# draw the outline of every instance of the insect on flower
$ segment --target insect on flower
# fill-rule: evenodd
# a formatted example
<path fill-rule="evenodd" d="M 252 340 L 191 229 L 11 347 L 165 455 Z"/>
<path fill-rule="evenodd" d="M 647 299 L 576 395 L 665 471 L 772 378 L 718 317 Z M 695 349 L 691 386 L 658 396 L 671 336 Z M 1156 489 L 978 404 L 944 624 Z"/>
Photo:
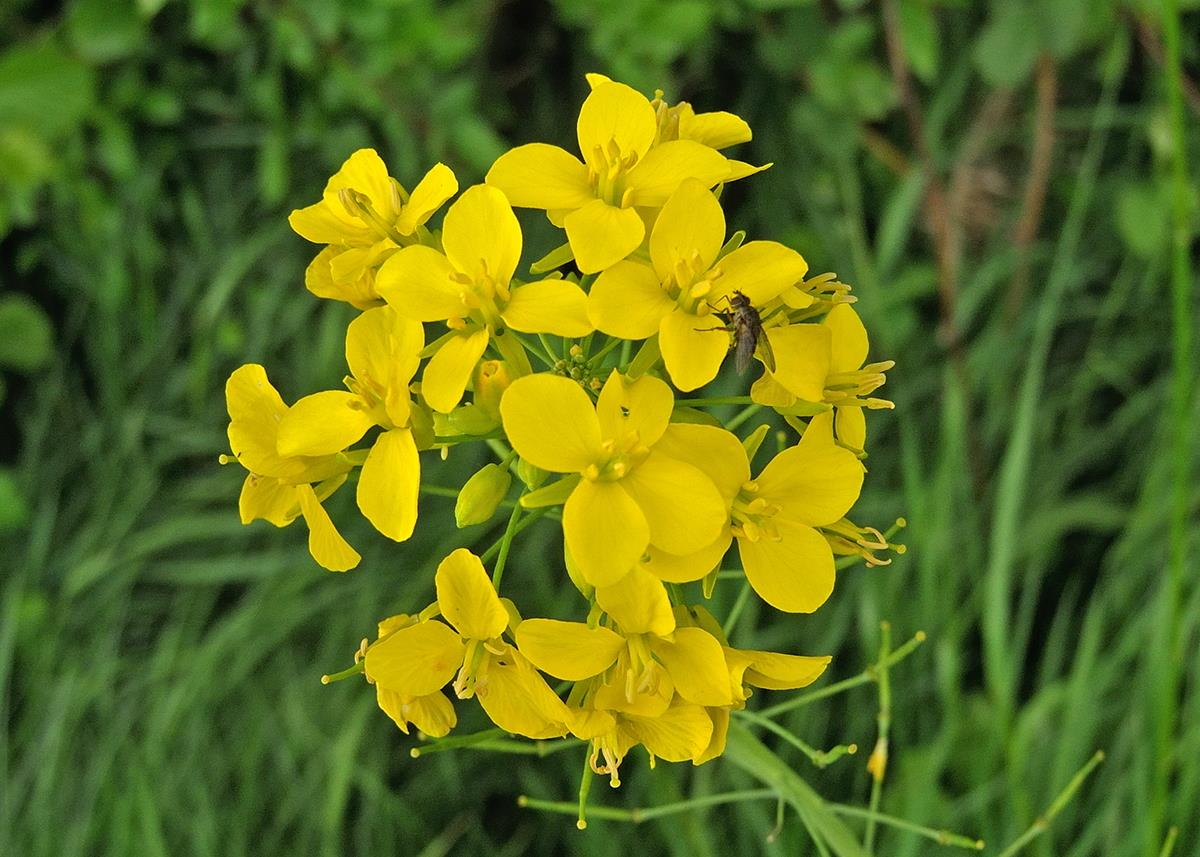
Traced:
<path fill-rule="evenodd" d="M 764 334 L 761 317 L 757 308 L 753 306 L 749 298 L 740 291 L 734 291 L 730 297 L 726 297 L 728 310 L 719 310 L 714 307 L 714 314 L 724 322 L 723 326 L 707 328 L 703 330 L 723 330 L 734 334 L 729 349 L 735 351 L 735 369 L 740 374 L 745 372 L 756 353 L 770 372 L 775 370 L 774 355 L 768 339 Z"/>

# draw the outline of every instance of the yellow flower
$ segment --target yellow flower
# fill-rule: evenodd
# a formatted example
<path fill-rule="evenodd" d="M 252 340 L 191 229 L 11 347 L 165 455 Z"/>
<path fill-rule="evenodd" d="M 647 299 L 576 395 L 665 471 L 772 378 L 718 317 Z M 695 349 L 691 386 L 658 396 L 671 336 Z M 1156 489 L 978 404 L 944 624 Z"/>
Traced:
<path fill-rule="evenodd" d="M 378 705 L 396 724 L 404 734 L 409 734 L 409 723 L 415 724 L 421 732 L 433 738 L 445 737 L 457 723 L 457 717 L 452 704 L 440 689 L 420 696 L 407 695 L 399 690 L 375 680 Z M 397 631 L 417 624 L 418 618 L 400 614 L 379 622 L 377 640 L 382 640 Z"/>
<path fill-rule="evenodd" d="M 711 743 L 714 729 L 713 720 L 704 707 L 684 702 L 677 697 L 655 715 L 643 715 L 619 712 L 613 716 L 611 729 L 592 737 L 589 764 L 595 773 L 609 775 L 612 788 L 620 787 L 619 767 L 628 751 L 637 745 L 643 745 L 649 754 L 652 768 L 658 757 L 670 762 L 680 762 L 697 759 Z"/>
<path fill-rule="evenodd" d="M 278 427 L 288 410 L 279 394 L 270 383 L 263 366 L 248 363 L 234 371 L 225 386 L 229 419 L 228 436 L 233 457 L 249 471 L 238 500 L 242 523 L 247 524 L 256 519 L 264 519 L 281 528 L 302 515 L 309 529 L 309 550 L 315 560 L 327 570 L 344 571 L 356 567 L 361 557 L 339 534 L 321 503 L 345 481 L 351 464 L 335 455 L 300 456 L 280 454 L 277 450 Z"/>
<path fill-rule="evenodd" d="M 483 709 L 497 726 L 512 733 L 536 739 L 566 735 L 571 713 L 527 659 L 501 638 L 509 623 L 509 615 L 492 586 L 479 558 L 465 549 L 457 549 L 441 562 L 435 576 L 438 606 L 447 623 L 431 619 L 398 630 L 369 647 L 364 661 L 367 678 L 408 698 L 423 697 L 438 691 L 453 679 L 458 698 L 477 697 Z"/>
<path fill-rule="evenodd" d="M 711 480 L 697 467 L 660 453 L 655 447 L 667 428 L 675 400 L 668 385 L 648 375 L 631 382 L 613 371 L 594 406 L 580 385 L 569 379 L 543 373 L 514 380 L 501 401 L 502 422 L 511 445 L 523 459 L 546 471 L 579 475 L 565 502 L 563 521 L 566 548 L 585 580 L 595 587 L 613 583 L 627 574 L 650 545 L 673 555 L 687 555 L 707 546 L 718 537 L 727 519 L 727 506 Z"/>
<path fill-rule="evenodd" d="M 659 444 L 664 453 L 703 468 L 732 506 L 730 526 L 721 539 L 736 538 L 742 563 L 749 583 L 764 601 L 785 612 L 812 612 L 822 605 L 832 592 L 835 576 L 834 558 L 829 542 L 817 528 L 836 523 L 858 499 L 865 471 L 856 456 L 834 443 L 830 413 L 814 416 L 798 445 L 779 453 L 753 481 L 745 449 L 735 436 L 723 429 L 703 425 L 672 424 Z"/>
<path fill-rule="evenodd" d="M 674 105 L 667 104 L 660 89 L 650 103 L 655 111 L 658 123 L 655 144 L 679 140 L 693 141 L 717 150 L 721 150 L 737 144 L 748 142 L 752 139 L 752 132 L 748 124 L 739 116 L 723 111 L 696 113 L 690 102 L 682 101 Z M 770 166 L 757 167 L 738 161 L 730 160 L 731 173 L 724 181 L 732 181 L 764 170 Z M 590 73 L 585 76 L 592 90 L 601 85 L 613 82 L 606 75 Z"/>
<path fill-rule="evenodd" d="M 866 329 L 854 309 L 848 303 L 838 303 L 820 324 L 799 324 L 770 329 L 769 334 L 776 358 L 775 372 L 768 371 L 752 386 L 751 395 L 756 402 L 776 408 L 783 412 L 804 410 L 800 403 L 821 403 L 833 405 L 835 434 L 842 444 L 860 453 L 864 450 L 866 439 L 864 408 L 892 408 L 892 402 L 869 396 L 886 381 L 885 372 L 894 366 L 893 360 L 865 365 L 869 347 Z"/>
<path fill-rule="evenodd" d="M 596 602 L 611 621 L 595 628 L 583 623 L 544 619 L 525 619 L 515 632 L 518 648 L 540 670 L 563 680 L 580 681 L 606 673 L 606 684 L 623 693 L 622 705 L 633 704 L 638 694 L 657 693 L 663 674 L 669 677 L 676 692 L 684 701 L 703 706 L 729 705 L 733 702 L 721 645 L 710 633 L 698 627 L 678 627 L 663 584 L 649 573 L 636 568 L 615 583 L 595 588 Z M 606 709 L 602 690 L 594 707 Z M 624 669 L 612 669 L 620 661 Z"/>
<path fill-rule="evenodd" d="M 411 536 L 416 521 L 420 474 L 418 447 L 413 435 L 414 419 L 419 413 L 409 398 L 408 385 L 416 371 L 423 344 L 423 329 L 419 323 L 399 316 L 389 306 L 367 310 L 349 324 L 346 339 L 346 359 L 352 374 L 346 381 L 349 391 L 325 391 L 302 398 L 288 411 L 279 424 L 277 445 L 280 455 L 320 456 L 341 452 L 356 442 L 374 425 L 382 428 L 365 459 L 357 488 L 357 500 L 360 510 L 380 533 L 399 542 Z"/>
<path fill-rule="evenodd" d="M 449 168 L 439 163 L 428 172 L 410 195 L 389 175 L 385 164 L 374 149 L 360 149 L 352 154 L 327 184 L 320 202 L 292 212 L 288 219 L 294 231 L 314 243 L 331 245 L 316 257 L 306 273 L 306 285 L 315 295 L 349 302 L 362 309 L 379 303 L 380 295 L 375 291 L 373 270 L 399 247 L 415 243 L 429 235 L 421 229 L 435 211 L 458 190 L 457 180 Z"/>
<path fill-rule="evenodd" d="M 403 315 L 422 321 L 447 321 L 452 331 L 431 359 L 423 374 L 422 393 L 435 410 L 449 413 L 461 399 L 475 367 L 491 341 L 514 369 L 529 366 L 522 348 L 505 330 L 510 327 L 521 332 L 555 334 L 568 337 L 584 336 L 593 329 L 587 318 L 585 295 L 578 285 L 561 279 L 549 279 L 516 287 L 511 282 L 522 252 L 521 229 L 504 194 L 493 188 L 480 184 L 465 191 L 446 213 L 442 238 L 444 254 L 424 245 L 404 248 L 389 259 L 378 272 L 377 289 L 390 305 Z"/>
<path fill-rule="evenodd" d="M 559 147 L 538 142 L 518 147 L 498 158 L 486 177 L 486 183 L 502 190 L 514 206 L 546 210 L 552 222 L 564 228 L 580 271 L 594 274 L 631 254 L 642 242 L 647 228 L 637 209 L 661 207 L 683 179 L 693 177 L 709 188 L 730 176 L 730 162 L 714 149 L 691 140 L 680 139 L 655 145 L 659 121 L 649 99 L 626 85 L 609 81 L 597 85 L 582 104 L 577 124 L 577 137 L 583 161 Z"/>
<path fill-rule="evenodd" d="M 803 277 L 808 265 L 798 253 L 774 241 L 751 241 L 718 260 L 725 238 L 725 217 L 715 197 L 701 181 L 684 181 L 666 203 L 656 221 L 649 241 L 652 266 L 628 260 L 611 265 L 594 283 L 588 301 L 589 316 L 600 331 L 626 339 L 644 339 L 657 334 L 665 366 L 674 384 L 683 391 L 694 390 L 715 378 L 732 340 L 713 310 L 726 310 L 735 292 L 745 295 L 756 308 L 771 300 Z"/>

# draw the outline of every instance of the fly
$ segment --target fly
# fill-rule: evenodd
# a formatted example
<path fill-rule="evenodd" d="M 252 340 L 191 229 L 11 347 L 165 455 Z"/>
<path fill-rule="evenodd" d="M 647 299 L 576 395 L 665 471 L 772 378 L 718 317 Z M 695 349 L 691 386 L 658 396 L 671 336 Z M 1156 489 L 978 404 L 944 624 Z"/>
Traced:
<path fill-rule="evenodd" d="M 735 291 L 727 299 L 729 307 L 727 311 L 714 310 L 714 315 L 724 322 L 724 326 L 705 329 L 709 330 L 723 330 L 733 334 L 730 350 L 735 351 L 735 369 L 740 374 L 746 371 L 756 353 L 770 372 L 775 370 L 774 355 L 767 337 L 764 332 L 759 311 L 751 303 L 749 298 L 739 291 Z"/>

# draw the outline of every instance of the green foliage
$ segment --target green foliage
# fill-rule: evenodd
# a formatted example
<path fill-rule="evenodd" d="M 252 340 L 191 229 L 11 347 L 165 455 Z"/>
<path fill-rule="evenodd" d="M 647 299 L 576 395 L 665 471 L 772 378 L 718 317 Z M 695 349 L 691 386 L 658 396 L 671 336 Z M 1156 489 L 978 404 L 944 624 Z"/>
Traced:
<path fill-rule="evenodd" d="M 0 414 L 0 688 L 7 714 L 0 736 L 0 842 L 21 854 L 655 853 L 686 855 L 818 853 L 795 815 L 772 843 L 773 806 L 757 800 L 700 808 L 637 828 L 596 816 L 589 831 L 516 807 L 515 796 L 570 800 L 583 762 L 576 750 L 518 763 L 475 749 L 408 759 L 408 746 L 357 680 L 322 688 L 318 676 L 345 666 L 379 617 L 427 604 L 433 563 L 455 546 L 491 544 L 506 515 L 457 530 L 452 498 L 423 498 L 423 534 L 403 547 L 346 526 L 365 563 L 349 576 L 321 574 L 307 557 L 300 528 L 241 527 L 235 507 L 240 475 L 215 463 L 225 446 L 222 382 L 239 362 L 265 362 L 287 398 L 339 382 L 346 308 L 319 303 L 303 290 L 303 269 L 314 250 L 286 228 L 286 212 L 313 200 L 349 150 L 373 144 L 409 184 L 437 159 L 475 183 L 505 144 L 546 138 L 571 125 L 590 69 L 745 116 L 756 136 L 737 156 L 777 167 L 727 191 L 732 227 L 795 243 L 816 271 L 833 269 L 854 286 L 878 356 L 899 360 L 886 389 L 898 408 L 871 421 L 871 488 L 859 516 L 881 526 L 904 514 L 908 552 L 888 568 L 843 570 L 834 599 L 813 617 L 780 617 L 750 602 L 737 618 L 736 645 L 836 655 L 827 683 L 855 675 L 877 656 L 880 619 L 902 639 L 923 628 L 930 640 L 891 671 L 891 758 L 880 810 L 924 826 L 981 836 L 994 854 L 1028 828 L 1097 748 L 1109 756 L 1027 854 L 1155 855 L 1171 822 L 1183 844 L 1200 839 L 1200 695 L 1182 693 L 1165 755 L 1155 747 L 1164 687 L 1195 687 L 1200 588 L 1183 576 L 1174 651 L 1159 638 L 1176 454 L 1169 441 L 1200 419 L 1195 396 L 1173 409 L 1167 250 L 1194 235 L 1196 189 L 1168 168 L 1177 158 L 1200 163 L 1195 111 L 1178 134 L 1163 99 L 1169 83 L 1138 30 L 1158 40 L 1160 4 L 1066 0 L 985 4 L 895 0 L 900 46 L 919 98 L 929 165 L 914 142 L 887 52 L 885 17 L 878 4 L 803 0 L 638 0 L 617 4 L 393 0 L 74 2 L 55 18 L 19 2 L 0 9 L 0 355 L 8 394 Z M 761 732 L 769 748 L 826 799 L 863 806 L 871 790 L 863 759 L 875 740 L 876 692 L 869 684 L 778 716 L 777 723 L 819 748 L 855 742 L 865 751 L 818 770 L 793 745 Z M 644 808 L 758 785 L 732 762 L 644 771 L 633 757 L 621 793 L 592 794 L 593 804 Z M 1042 54 L 1052 59 L 1058 87 L 1042 218 L 1032 242 L 1017 242 L 1037 125 L 1034 71 Z M 535 524 L 513 553 L 539 615 L 561 616 L 552 529 Z M 958 244 L 956 272 L 948 282 L 927 218 L 926 167 L 945 184 Z M 460 455 L 427 464 L 429 485 L 452 485 L 487 462 Z M 929 840 L 880 827 L 877 854 L 933 854 Z M 741 584 L 721 579 L 712 600 L 717 618 L 727 618 Z M 529 262 L 554 246 L 538 218 L 529 217 Z M 1194 11 L 1182 19 L 1184 62 L 1200 53 Z M 1195 554 L 1196 479 L 1182 498 Z M 863 821 L 817 819 L 838 839 Z M 349 494 L 330 503 L 338 522 L 354 520 Z M 808 798 L 773 762 L 796 807 Z"/>

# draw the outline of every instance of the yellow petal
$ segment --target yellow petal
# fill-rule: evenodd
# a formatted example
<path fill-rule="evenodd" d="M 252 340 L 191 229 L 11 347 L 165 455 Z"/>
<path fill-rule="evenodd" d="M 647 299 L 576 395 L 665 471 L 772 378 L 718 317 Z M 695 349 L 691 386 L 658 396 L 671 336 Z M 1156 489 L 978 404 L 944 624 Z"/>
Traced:
<path fill-rule="evenodd" d="M 725 748 L 730 718 L 730 709 L 722 707 L 705 709 L 713 722 L 713 732 L 706 749 L 692 759 L 694 765 L 701 765 L 723 754 Z"/>
<path fill-rule="evenodd" d="M 541 143 L 532 143 L 514 148 L 499 157 L 486 175 L 486 183 L 501 190 L 513 206 L 549 210 L 573 210 L 586 204 L 596 197 L 588 181 L 587 167 L 575 157 L 559 147 Z"/>
<path fill-rule="evenodd" d="M 710 706 L 732 705 L 733 701 L 730 685 L 730 679 L 722 646 L 715 638 L 702 629 L 693 627 L 681 627 L 676 630 L 672 641 L 656 640 L 651 643 L 652 650 L 671 675 L 677 692 L 683 699 L 699 705 Z"/>
<path fill-rule="evenodd" d="M 864 409 L 860 407 L 837 407 L 835 411 L 835 429 L 838 440 L 847 445 L 857 450 L 865 450 L 867 431 Z"/>
<path fill-rule="evenodd" d="M 641 509 L 649 528 L 650 541 L 662 550 L 679 555 L 689 554 L 708 546 L 718 537 L 728 521 L 728 502 L 721 497 L 712 481 L 699 470 L 692 466 L 653 451 L 622 480 L 621 484 Z"/>
<path fill-rule="evenodd" d="M 777 381 L 769 370 L 765 370 L 763 374 L 752 384 L 750 393 L 753 402 L 764 406 L 783 409 L 791 407 L 797 403 L 798 397 Z M 776 354 L 776 362 L 780 356 Z"/>
<path fill-rule="evenodd" d="M 630 718 L 627 727 L 631 733 L 652 754 L 667 761 L 676 762 L 686 761 L 698 756 L 706 749 L 711 739 L 713 728 L 712 721 L 703 708 L 696 705 L 678 704 L 672 706 L 659 716 L 652 719 Z"/>
<path fill-rule="evenodd" d="M 660 329 L 660 347 L 665 365 L 673 383 L 682 391 L 691 391 L 703 386 L 715 378 L 730 347 L 730 334 L 720 329 L 721 321 L 713 316 L 699 317 L 677 308 L 664 319 Z"/>
<path fill-rule="evenodd" d="M 743 484 L 750 479 L 750 467 L 746 452 L 740 440 L 731 432 L 719 427 L 694 424 L 672 423 L 655 446 L 655 451 L 672 458 L 690 464 L 703 472 L 711 479 L 723 497 L 730 500 L 739 492 Z"/>
<path fill-rule="evenodd" d="M 821 402 L 824 398 L 825 385 L 830 369 L 830 334 L 822 324 L 794 324 L 781 327 L 770 328 L 766 331 L 775 359 L 775 369 L 772 375 L 773 379 L 790 393 L 809 402 Z"/>
<path fill-rule="evenodd" d="M 397 387 L 407 387 L 419 363 L 419 355 L 424 346 L 424 332 L 421 322 L 402 316 L 389 306 L 368 309 L 349 323 L 346 338 L 346 355 L 347 363 L 354 377 L 388 390 Z"/>
<path fill-rule="evenodd" d="M 278 424 L 287 411 L 287 407 L 268 379 L 264 368 L 257 364 L 248 364 L 240 367 L 231 374 L 226 385 L 226 399 L 230 422 L 228 429 L 230 448 L 241 464 L 253 473 L 297 481 L 304 469 L 303 462 L 285 459 L 277 451 Z"/>
<path fill-rule="evenodd" d="M 419 321 L 437 321 L 455 317 L 463 317 L 469 314 L 469 308 L 463 301 L 464 286 L 451 279 L 457 272 L 444 255 L 431 248 L 423 246 L 409 246 L 388 258 L 380 268 L 376 276 L 376 290 L 402 316 Z"/>
<path fill-rule="evenodd" d="M 396 223 L 396 229 L 403 235 L 411 235 L 418 225 L 423 225 L 436 210 L 458 191 L 458 182 L 452 170 L 442 163 L 437 163 L 426 174 L 413 190 Z"/>
<path fill-rule="evenodd" d="M 822 323 L 832 333 L 832 356 L 830 373 L 848 372 L 858 370 L 866 360 L 869 348 L 867 332 L 857 313 L 849 304 L 839 304 L 831 310 Z"/>
<path fill-rule="evenodd" d="M 622 636 L 605 627 L 590 628 L 584 623 L 535 618 L 524 620 L 517 629 L 516 638 L 518 648 L 537 668 L 557 678 L 570 681 L 580 681 L 598 674 L 611 666 L 627 643 Z"/>
<path fill-rule="evenodd" d="M 467 639 L 486 640 L 499 637 L 508 625 L 508 616 L 479 558 L 465 548 L 459 548 L 441 561 L 435 574 L 438 605 L 444 617 Z"/>
<path fill-rule="evenodd" d="M 310 553 L 318 564 L 330 571 L 347 571 L 357 566 L 362 558 L 341 536 L 321 504 L 311 486 L 301 485 L 296 488 L 301 512 L 309 529 L 308 545 Z"/>
<path fill-rule="evenodd" d="M 597 329 L 614 336 L 632 340 L 645 339 L 657 333 L 662 320 L 674 307 L 674 303 L 664 290 L 656 272 L 646 265 L 626 260 L 617 262 L 604 270 L 592 285 L 588 298 L 588 311 L 590 319 Z"/>
<path fill-rule="evenodd" d="M 636 431 L 640 444 L 647 446 L 655 444 L 667 428 L 674 404 L 674 396 L 666 383 L 650 375 L 632 380 L 613 369 L 601 392 L 596 407 L 602 438 L 618 440 Z"/>
<path fill-rule="evenodd" d="M 511 327 L 519 331 L 529 333 L 547 333 L 565 337 L 583 337 L 594 330 L 588 316 L 587 296 L 577 284 L 562 279 L 548 279 L 513 288 L 511 300 L 502 312 L 503 321 Z"/>
<path fill-rule="evenodd" d="M 564 227 L 578 267 L 585 274 L 596 273 L 625 258 L 641 244 L 645 234 L 645 225 L 635 209 L 629 208 L 621 209 L 600 200 L 593 200 L 564 217 Z"/>
<path fill-rule="evenodd" d="M 724 275 L 716 282 L 721 294 L 730 296 L 735 292 L 741 292 L 756 306 L 763 304 L 779 295 L 803 278 L 808 269 L 807 263 L 799 253 L 777 242 L 769 241 L 752 241 L 743 245 L 722 259 L 718 266 Z M 715 296 L 709 300 L 715 301 Z"/>
<path fill-rule="evenodd" d="M 663 581 L 675 583 L 682 583 L 700 580 L 718 566 L 728 548 L 732 538 L 729 530 L 725 529 L 712 543 L 693 553 L 678 555 L 668 553 L 651 545 L 646 554 L 639 563 L 639 568 L 646 570 Z"/>
<path fill-rule="evenodd" d="M 489 334 L 487 328 L 470 326 L 447 338 L 425 367 L 421 383 L 421 391 L 428 404 L 439 412 L 448 413 L 458 405 L 477 365 L 489 342 Z"/>
<path fill-rule="evenodd" d="M 349 252 L 335 246 L 329 246 L 322 250 L 312 261 L 306 269 L 305 276 L 305 285 L 308 291 L 318 297 L 348 302 L 360 309 L 364 309 L 379 302 L 379 295 L 375 292 L 373 273 L 367 272 L 351 282 L 334 281 L 331 264 L 342 254 Z"/>
<path fill-rule="evenodd" d="M 729 159 L 728 163 L 729 167 L 729 171 L 724 180 L 726 183 L 742 179 L 757 174 L 766 170 L 773 166 L 773 162 L 757 166 L 735 159 Z"/>
<path fill-rule="evenodd" d="M 685 179 L 694 178 L 707 187 L 713 187 L 727 176 L 729 168 L 727 159 L 715 150 L 699 143 L 687 140 L 677 140 L 660 144 L 649 151 L 628 175 L 626 185 L 632 192 L 631 203 L 637 206 L 654 207 L 663 206 Z"/>
<path fill-rule="evenodd" d="M 660 716 L 667 710 L 674 695 L 674 687 L 670 674 L 661 668 L 656 669 L 657 687 L 640 691 L 635 688 L 631 698 L 628 694 L 631 686 L 627 683 L 630 666 L 628 651 L 620 655 L 616 666 L 612 671 L 610 680 L 598 688 L 592 698 L 592 703 L 595 708 L 617 712 L 638 717 L 652 718 Z"/>
<path fill-rule="evenodd" d="M 719 202 L 704 183 L 694 178 L 688 178 L 683 181 L 663 206 L 652 231 L 649 248 L 655 271 L 661 280 L 666 281 L 675 274 L 677 265 L 681 260 L 693 266 L 696 273 L 702 273 L 711 267 L 725 240 L 726 221 Z M 698 257 L 698 264 L 693 262 L 694 257 Z"/>
<path fill-rule="evenodd" d="M 414 723 L 423 734 L 433 738 L 445 737 L 457 723 L 456 713 L 450 701 L 440 691 L 420 697 L 408 698 L 377 684 L 377 704 L 396 724 L 404 733 L 408 734 L 408 723 Z"/>
<path fill-rule="evenodd" d="M 570 718 L 568 722 L 572 734 L 579 739 L 587 741 L 612 732 L 616 727 L 615 717 L 609 712 L 590 709 L 578 709 L 568 707 Z"/>
<path fill-rule="evenodd" d="M 438 691 L 451 680 L 463 661 L 465 647 L 458 634 L 442 622 L 434 620 L 416 624 L 399 630 L 369 647 L 365 659 L 365 675 L 380 686 L 406 697 L 421 697 Z"/>
<path fill-rule="evenodd" d="M 648 98 L 625 84 L 610 82 L 595 87 L 584 101 L 577 120 L 577 138 L 583 158 L 594 170 L 607 166 L 607 148 L 612 140 L 623 157 L 635 152 L 640 158 L 649 149 L 656 135 L 657 118 Z"/>
<path fill-rule="evenodd" d="M 679 138 L 694 141 L 718 150 L 752 140 L 752 132 L 748 124 L 735 114 L 721 111 L 696 114 L 692 111 L 680 112 L 679 125 Z"/>
<path fill-rule="evenodd" d="M 566 546 L 583 577 L 594 586 L 602 586 L 615 581 L 630 571 L 649 543 L 649 527 L 641 509 L 619 484 L 614 482 L 595 482 L 585 479 L 574 490 L 564 506 L 562 521 Z"/>
<path fill-rule="evenodd" d="M 523 459 L 542 469 L 562 473 L 581 472 L 594 462 L 600 451 L 600 428 L 591 400 L 578 384 L 568 378 L 546 374 L 537 374 L 516 379 L 504 393 L 500 407 L 505 432 L 513 447 Z"/>
<path fill-rule="evenodd" d="M 357 490 L 357 501 L 360 511 L 380 533 L 396 541 L 403 541 L 411 536 L 416 522 L 420 475 L 420 459 L 411 432 L 406 428 L 387 431 L 380 434 L 363 464 Z"/>
<path fill-rule="evenodd" d="M 741 653 L 751 658 L 743 679 L 746 684 L 765 689 L 787 690 L 803 688 L 811 684 L 822 675 L 831 661 L 831 656 L 802 656 L 763 651 L 747 650 Z"/>
<path fill-rule="evenodd" d="M 485 185 L 475 185 L 464 192 L 448 210 L 444 219 L 442 241 L 446 256 L 456 269 L 477 280 L 486 275 L 496 282 L 507 285 L 516 269 L 522 251 L 522 236 L 520 226 L 504 193 L 496 188 Z"/>
<path fill-rule="evenodd" d="M 344 450 L 359 440 L 374 423 L 364 410 L 362 400 L 353 393 L 342 391 L 326 391 L 307 396 L 299 400 L 286 412 L 279 425 L 277 448 L 282 456 L 313 456 L 333 454 Z"/>
<path fill-rule="evenodd" d="M 740 554 L 747 578 L 754 590 L 764 601 L 782 611 L 796 613 L 812 613 L 827 600 L 833 589 L 835 577 L 835 567 L 831 548 L 823 536 L 815 529 L 775 518 L 773 522 L 778 530 L 779 540 L 764 538 L 752 541 L 746 538 L 738 538 Z"/>
<path fill-rule="evenodd" d="M 836 445 L 833 441 L 830 416 L 826 414 L 814 418 L 798 445 L 782 452 L 769 463 L 757 480 L 761 496 L 782 507 L 779 516 L 808 526 L 822 526 L 836 521 L 848 512 L 858 498 L 863 482 L 864 468 L 854 454 Z"/>
<path fill-rule="evenodd" d="M 338 191 L 348 188 L 355 190 L 368 196 L 375 211 L 385 218 L 394 211 L 393 192 L 387 168 L 383 160 L 373 148 L 364 148 L 354 152 L 328 182 L 324 192 L 324 198 L 336 200 Z"/>
<path fill-rule="evenodd" d="M 278 528 L 289 524 L 300 514 L 299 499 L 296 486 L 271 477 L 259 476 L 251 473 L 246 476 L 239 498 L 239 510 L 241 522 L 247 524 L 258 519 L 267 520 Z"/>
<path fill-rule="evenodd" d="M 675 619 L 666 590 L 660 580 L 644 570 L 636 567 L 614 583 L 596 588 L 596 603 L 617 623 L 623 635 L 650 634 L 657 636 L 667 636 L 675 630 Z"/>
<path fill-rule="evenodd" d="M 489 653 L 478 676 L 475 693 L 488 716 L 496 725 L 508 732 L 535 739 L 558 737 L 567 734 L 567 722 L 572 718 L 565 705 L 553 692 L 532 665 L 515 649 L 506 645 L 499 656 Z"/>
<path fill-rule="evenodd" d="M 291 212 L 288 218 L 289 225 L 300 236 L 314 243 L 323 244 L 362 244 L 371 242 L 375 234 L 363 221 L 350 215 L 338 198 L 334 197 Z"/>

